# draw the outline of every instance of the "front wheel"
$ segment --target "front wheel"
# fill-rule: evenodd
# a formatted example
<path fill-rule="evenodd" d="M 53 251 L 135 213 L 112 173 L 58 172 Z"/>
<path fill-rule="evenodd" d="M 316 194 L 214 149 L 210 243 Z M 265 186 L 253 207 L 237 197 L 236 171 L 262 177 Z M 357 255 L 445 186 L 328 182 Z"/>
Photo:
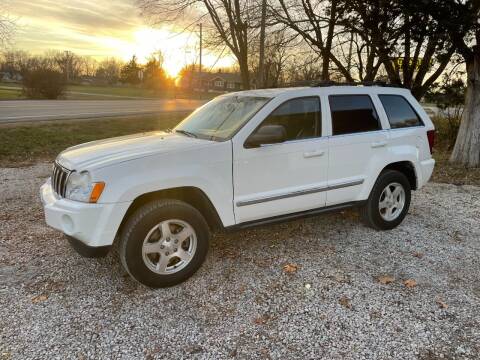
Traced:
<path fill-rule="evenodd" d="M 159 200 L 150 202 L 136 210 L 134 214 L 128 219 L 122 230 L 120 240 L 120 258 L 124 267 L 133 278 L 144 285 L 154 288 L 172 286 L 189 278 L 202 264 L 208 251 L 209 241 L 209 231 L 207 223 L 198 210 L 186 203 L 175 200 Z"/>
<path fill-rule="evenodd" d="M 365 205 L 360 210 L 361 216 L 365 224 L 373 228 L 380 230 L 387 230 L 392 229 L 399 225 L 405 217 L 409 208 L 411 197 L 411 189 L 409 181 L 403 173 L 395 170 L 387 170 L 380 174 Z"/>

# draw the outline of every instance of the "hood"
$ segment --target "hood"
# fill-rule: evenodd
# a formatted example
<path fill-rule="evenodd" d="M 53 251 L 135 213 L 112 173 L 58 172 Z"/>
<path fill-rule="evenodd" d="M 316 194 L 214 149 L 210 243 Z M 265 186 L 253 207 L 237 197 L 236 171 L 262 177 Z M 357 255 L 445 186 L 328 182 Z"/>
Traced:
<path fill-rule="evenodd" d="M 147 156 L 176 151 L 200 147 L 212 143 L 211 141 L 189 137 L 180 134 L 160 132 L 156 131 L 112 138 L 108 139 L 90 142 L 71 147 L 59 154 L 57 161 L 64 167 L 71 170 L 75 169 L 96 168 L 104 167 L 116 163 L 131 160 Z"/>

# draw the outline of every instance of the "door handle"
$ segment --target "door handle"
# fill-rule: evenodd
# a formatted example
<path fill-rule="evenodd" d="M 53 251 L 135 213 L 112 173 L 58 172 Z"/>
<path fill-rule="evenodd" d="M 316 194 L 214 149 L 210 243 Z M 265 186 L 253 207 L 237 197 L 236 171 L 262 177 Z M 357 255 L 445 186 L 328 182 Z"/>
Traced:
<path fill-rule="evenodd" d="M 378 142 L 373 142 L 371 145 L 372 148 L 377 148 L 384 147 L 388 144 L 387 143 L 386 141 L 380 141 Z"/>
<path fill-rule="evenodd" d="M 324 150 L 318 150 L 314 151 L 306 152 L 303 154 L 304 158 L 309 158 L 322 156 L 326 153 L 325 152 Z"/>

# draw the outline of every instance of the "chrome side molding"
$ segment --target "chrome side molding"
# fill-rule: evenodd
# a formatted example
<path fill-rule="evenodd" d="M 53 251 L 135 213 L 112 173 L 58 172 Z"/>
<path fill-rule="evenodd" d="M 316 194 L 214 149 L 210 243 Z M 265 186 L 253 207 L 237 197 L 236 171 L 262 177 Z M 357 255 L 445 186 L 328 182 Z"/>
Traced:
<path fill-rule="evenodd" d="M 357 180 L 341 183 L 334 185 L 314 188 L 296 191 L 288 193 L 271 196 L 267 197 L 263 197 L 249 200 L 239 201 L 236 204 L 237 207 L 245 206 L 267 202 L 272 201 L 293 197 L 322 192 L 326 191 L 339 189 L 347 187 L 359 185 L 363 184 L 364 179 Z"/>

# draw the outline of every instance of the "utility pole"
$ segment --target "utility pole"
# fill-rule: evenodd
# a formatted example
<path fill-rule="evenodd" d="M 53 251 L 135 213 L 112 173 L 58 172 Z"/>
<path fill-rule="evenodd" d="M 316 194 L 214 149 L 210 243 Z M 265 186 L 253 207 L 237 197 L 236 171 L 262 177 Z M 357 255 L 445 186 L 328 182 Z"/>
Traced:
<path fill-rule="evenodd" d="M 69 74 L 70 68 L 69 63 L 70 59 L 70 55 L 69 51 L 65 51 L 65 68 L 66 82 L 69 83 Z"/>
<path fill-rule="evenodd" d="M 199 61 L 199 72 L 201 75 L 202 69 L 202 23 L 200 23 L 199 26 Z"/>
<path fill-rule="evenodd" d="M 202 34 L 202 23 L 200 23 L 199 26 L 199 75 L 198 79 L 199 83 L 199 88 L 203 91 L 202 72 Z"/>
<path fill-rule="evenodd" d="M 260 88 L 264 87 L 264 62 L 265 44 L 266 10 L 266 4 L 267 6 L 266 0 L 262 0 L 261 26 L 260 35 L 260 40 L 259 59 L 259 63 L 258 80 L 257 78 L 258 86 L 256 86 Z"/>

